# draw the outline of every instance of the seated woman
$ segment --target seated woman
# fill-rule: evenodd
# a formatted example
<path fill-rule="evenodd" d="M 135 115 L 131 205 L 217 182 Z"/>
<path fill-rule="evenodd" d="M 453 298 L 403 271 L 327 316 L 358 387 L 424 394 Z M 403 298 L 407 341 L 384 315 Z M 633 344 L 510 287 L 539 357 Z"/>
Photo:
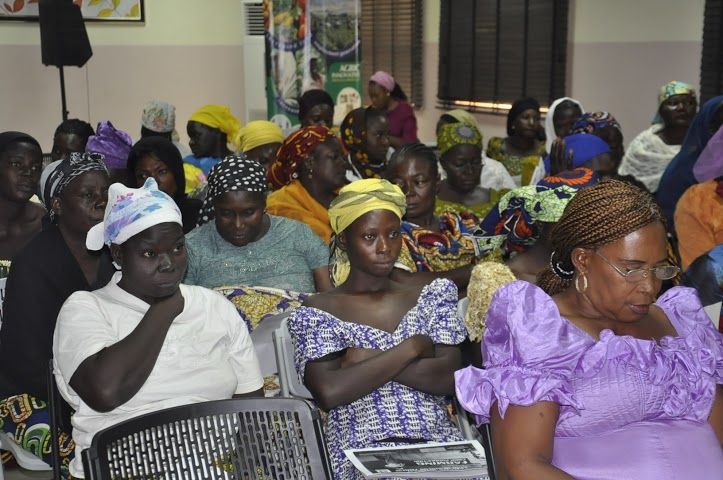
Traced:
<path fill-rule="evenodd" d="M 461 366 L 461 354 L 458 346 L 465 338 L 466 332 L 457 314 L 457 290 L 451 281 L 438 279 L 426 286 L 397 282 L 391 278 L 393 267 L 402 247 L 400 225 L 406 199 L 400 189 L 384 180 L 368 179 L 355 182 L 343 188 L 330 209 L 331 222 L 337 236 L 335 262 L 342 283 L 331 291 L 308 298 L 303 306 L 294 311 L 287 323 L 294 345 L 297 371 L 321 408 L 328 412 L 326 431 L 334 479 L 351 479 L 362 478 L 345 456 L 344 449 L 456 440 L 460 437 L 447 412 L 446 396 L 454 392 L 453 371 Z"/>
<path fill-rule="evenodd" d="M 36 191 L 42 168 L 42 152 L 39 143 L 32 137 L 24 133 L 8 131 L 0 134 L 0 279 L 7 276 L 12 259 L 41 229 L 45 209 L 38 204 L 30 201 Z"/>
<path fill-rule="evenodd" d="M 132 184 L 137 188 L 141 187 L 149 177 L 154 177 L 159 189 L 174 199 L 182 214 L 184 233 L 188 233 L 196 226 L 199 210 L 202 204 L 201 200 L 188 197 L 186 193 L 186 181 L 184 171 L 184 163 L 176 146 L 169 140 L 160 136 L 148 136 L 138 141 L 132 148 L 129 154 L 127 163 L 128 175 L 132 180 Z"/>
<path fill-rule="evenodd" d="M 86 250 L 85 241 L 88 230 L 103 219 L 110 178 L 100 155 L 74 152 L 67 158 L 46 168 L 51 170 L 44 185 L 40 186 L 53 222 L 35 237 L 15 258 L 6 284 L 2 328 L 0 332 L 0 363 L 5 366 L 0 372 L 0 417 L 3 430 L 23 446 L 47 463 L 52 463 L 50 451 L 46 452 L 43 445 L 32 440 L 42 433 L 50 438 L 47 383 L 48 362 L 52 354 L 52 340 L 58 314 L 64 301 L 75 291 L 91 291 L 106 285 L 115 271 L 108 249 L 95 252 Z M 65 415 L 61 422 L 60 451 L 62 468 L 67 477 L 68 464 L 74 453 L 74 445 L 70 437 L 70 415 L 65 404 Z"/>
<path fill-rule="evenodd" d="M 150 100 L 144 107 L 141 119 L 141 139 L 154 136 L 162 137 L 172 142 L 179 152 L 182 159 L 191 154 L 190 148 L 180 143 L 178 134 L 176 130 L 176 110 L 175 106 L 167 102 L 158 100 Z"/>
<path fill-rule="evenodd" d="M 563 97 L 557 99 L 551 104 L 545 117 L 544 127 L 546 140 L 545 146 L 546 152 L 551 152 L 553 142 L 557 139 L 561 139 L 569 135 L 573 125 L 583 114 L 584 110 L 580 102 L 574 99 L 567 97 Z"/>
<path fill-rule="evenodd" d="M 128 156 L 132 147 L 132 140 L 129 134 L 114 127 L 110 121 L 100 121 L 97 126 L 95 135 L 89 137 L 85 151 L 89 153 L 94 153 L 102 155 L 110 176 L 111 183 L 119 182 L 125 185 L 131 184 L 131 179 L 128 174 L 127 167 L 127 162 Z"/>
<path fill-rule="evenodd" d="M 53 351 L 56 379 L 61 394 L 75 411 L 73 418 L 73 439 L 76 444 L 76 455 L 69 466 L 72 477 L 83 478 L 80 452 L 89 446 L 94 435 L 100 430 L 141 414 L 185 404 L 229 398 L 239 395 L 260 395 L 263 382 L 255 352 L 245 324 L 239 321 L 235 307 L 219 294 L 205 288 L 180 284 L 187 266 L 181 214 L 173 200 L 158 189 L 154 179 L 149 178 L 141 189 L 129 189 L 119 184 L 111 184 L 104 220 L 88 232 L 86 247 L 96 251 L 109 244 L 114 261 L 121 268 L 106 286 L 92 292 L 77 292 L 71 295 L 60 310 L 53 341 Z"/>
<path fill-rule="evenodd" d="M 188 267 L 184 283 L 212 288 L 233 285 L 264 286 L 306 293 L 327 290 L 330 286 L 328 263 L 329 257 L 327 245 L 304 223 L 266 213 L 266 199 L 267 187 L 266 172 L 258 163 L 240 156 L 229 156 L 213 168 L 208 178 L 208 193 L 200 213 L 199 226 L 186 236 Z"/>
<path fill-rule="evenodd" d="M 220 160 L 239 150 L 240 123 L 227 106 L 209 104 L 202 107 L 192 114 L 187 124 L 187 133 L 190 139 L 189 146 L 194 155 L 184 158 L 185 162 L 201 169 L 204 175 L 208 175 L 212 167 L 216 165 Z M 229 144 L 234 150 L 229 150 Z"/>
<path fill-rule="evenodd" d="M 482 188 L 480 184 L 481 178 L 485 177 L 486 163 L 482 157 L 482 136 L 476 126 L 465 123 L 449 123 L 441 126 L 437 136 L 437 145 L 440 155 L 440 162 L 446 176 L 438 185 L 435 214 L 440 215 L 445 212 L 450 211 L 458 214 L 469 212 L 480 218 L 484 217 L 499 199 L 502 193 L 501 189 Z"/>
<path fill-rule="evenodd" d="M 650 194 L 619 180 L 606 180 L 576 193 L 551 233 L 553 253 L 548 267 L 538 278 L 539 287 L 519 280 L 498 290 L 489 311 L 483 342 L 484 370 L 471 367 L 456 372 L 456 391 L 461 404 L 484 422 L 491 421 L 494 453 L 501 479 L 646 479 L 677 478 L 718 479 L 723 468 L 723 390 L 720 385 L 723 381 L 723 337 L 714 329 L 693 289 L 674 287 L 656 300 L 663 281 L 676 275 L 678 268 L 667 262 L 666 235 L 662 213 Z"/>
<path fill-rule="evenodd" d="M 624 153 L 623 136 L 620 124 L 617 121 L 609 112 L 593 112 L 583 114 L 578 121 L 574 123 L 570 134 L 591 134 L 600 138 L 606 142 L 610 148 L 614 167 L 613 174 L 617 173 L 618 168 L 622 160 Z"/>
<path fill-rule="evenodd" d="M 543 158 L 545 154 L 545 145 L 541 138 L 543 134 L 543 128 L 540 123 L 540 105 L 534 98 L 526 98 L 515 101 L 507 115 L 507 138 L 493 137 L 489 139 L 486 155 L 491 158 L 501 162 L 515 181 L 517 186 L 536 184 L 544 175 Z"/>
<path fill-rule="evenodd" d="M 241 152 L 249 159 L 257 162 L 263 166 L 267 173 L 270 168 L 271 164 L 275 161 L 277 153 L 283 142 L 285 137 L 280 127 L 271 121 L 261 120 L 256 120 L 248 123 L 240 130 L 240 142 Z"/>
<path fill-rule="evenodd" d="M 318 89 L 311 89 L 304 92 L 299 100 L 299 112 L 298 116 L 301 127 L 316 126 L 325 126 L 332 129 L 334 121 L 334 101 L 326 91 Z"/>
<path fill-rule="evenodd" d="M 389 123 L 383 111 L 370 108 L 359 108 L 350 112 L 343 120 L 340 131 L 343 144 L 349 154 L 347 180 L 352 181 L 367 178 L 381 178 L 384 174 L 390 148 L 389 131 Z"/>
<path fill-rule="evenodd" d="M 719 177 L 694 185 L 687 189 L 678 202 L 675 212 L 675 231 L 677 236 L 682 268 L 686 269 L 694 260 L 717 245 L 723 243 L 723 171 Z"/>
<path fill-rule="evenodd" d="M 687 189 L 691 186 L 699 182 L 694 172 L 699 158 L 713 136 L 723 124 L 723 94 L 706 101 L 691 123 L 680 151 L 673 159 L 667 167 L 661 179 L 656 195 L 656 199 L 660 205 L 666 217 L 668 229 L 672 232 L 674 225 L 674 214 L 677 203 Z"/>
<path fill-rule="evenodd" d="M 69 157 L 70 153 L 75 152 L 85 152 L 88 139 L 96 133 L 90 124 L 84 121 L 77 119 L 69 119 L 62 122 L 56 129 L 54 133 L 51 154 L 52 161 L 57 161 Z"/>
<path fill-rule="evenodd" d="M 268 173 L 268 180 L 272 187 L 278 189 L 269 195 L 267 202 L 267 211 L 271 214 L 293 219 L 307 224 L 324 242 L 329 243 L 332 233 L 327 210 L 332 200 L 336 197 L 338 189 L 346 183 L 346 164 L 340 143 L 332 131 L 323 126 L 305 127 L 289 136 L 284 142 Z"/>
<path fill-rule="evenodd" d="M 691 85 L 677 81 L 673 81 L 661 87 L 658 99 L 658 108 L 652 125 L 633 139 L 626 151 L 619 169 L 620 175 L 630 175 L 643 182 L 648 190 L 653 193 L 657 191 L 660 179 L 667 166 L 679 152 L 689 126 L 695 115 L 697 108 L 697 103 L 695 90 Z"/>
<path fill-rule="evenodd" d="M 392 76 L 384 71 L 378 71 L 370 77 L 368 91 L 372 105 L 375 109 L 385 112 L 389 126 L 389 144 L 396 149 L 408 143 L 418 142 L 417 131 L 417 121 L 412 107 L 407 101 L 406 95 Z"/>

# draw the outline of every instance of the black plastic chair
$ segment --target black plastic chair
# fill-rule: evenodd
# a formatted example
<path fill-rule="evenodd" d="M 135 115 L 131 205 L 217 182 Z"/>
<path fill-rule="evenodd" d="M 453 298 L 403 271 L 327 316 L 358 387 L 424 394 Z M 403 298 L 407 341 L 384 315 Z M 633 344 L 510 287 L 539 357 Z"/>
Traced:
<path fill-rule="evenodd" d="M 271 479 L 279 480 L 328 479 L 331 471 L 318 410 L 305 400 L 286 398 L 241 398 L 193 404 L 170 408 L 131 419 L 97 433 L 94 437 L 90 448 L 82 453 L 86 479 L 97 480 L 149 478 L 158 479 Z"/>
<path fill-rule="evenodd" d="M 464 409 L 455 396 L 453 400 L 459 426 L 460 432 L 466 440 L 478 440 L 484 449 L 487 462 L 490 480 L 495 480 L 497 476 L 495 461 L 493 454 L 490 424 L 483 424 L 475 428 L 475 421 L 471 414 Z"/>

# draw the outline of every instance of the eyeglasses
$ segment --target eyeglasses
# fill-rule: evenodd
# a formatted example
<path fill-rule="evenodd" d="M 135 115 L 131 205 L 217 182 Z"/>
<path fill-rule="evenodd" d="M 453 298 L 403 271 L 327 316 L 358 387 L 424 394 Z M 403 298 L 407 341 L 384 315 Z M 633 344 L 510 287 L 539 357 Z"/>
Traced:
<path fill-rule="evenodd" d="M 677 266 L 671 265 L 663 265 L 650 268 L 628 269 L 624 271 L 612 263 L 605 257 L 596 251 L 593 252 L 600 257 L 629 283 L 637 283 L 647 278 L 651 271 L 658 280 L 669 280 L 676 276 L 680 270 Z"/>

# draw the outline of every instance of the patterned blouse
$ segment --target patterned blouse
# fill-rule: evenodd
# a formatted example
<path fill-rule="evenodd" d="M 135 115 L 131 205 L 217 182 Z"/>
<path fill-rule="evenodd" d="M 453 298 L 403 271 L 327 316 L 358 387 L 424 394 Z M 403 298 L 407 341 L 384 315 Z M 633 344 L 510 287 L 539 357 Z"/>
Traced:
<path fill-rule="evenodd" d="M 544 165 L 541 161 L 546 154 L 545 147 L 545 143 L 541 142 L 536 154 L 525 156 L 512 155 L 506 152 L 505 139 L 499 137 L 493 137 L 489 140 L 486 152 L 487 156 L 502 163 L 509 173 L 520 187 L 531 184 L 536 184 L 544 175 Z"/>
<path fill-rule="evenodd" d="M 392 438 L 408 439 L 412 442 L 452 441 L 461 439 L 457 430 L 451 422 L 447 411 L 445 398 L 424 393 L 391 380 L 373 392 L 347 405 L 336 407 L 329 412 L 326 428 L 326 433 L 335 480 L 363 478 L 346 458 L 343 451 L 349 448 L 361 448 L 394 445 L 383 440 Z M 450 280 L 437 279 L 423 289 L 415 306 L 403 317 L 395 331 L 391 333 L 361 324 L 346 322 L 318 309 L 300 306 L 289 318 L 288 326 L 295 348 L 295 361 L 297 370 L 303 378 L 307 362 L 351 347 L 384 350 L 391 349 L 413 335 L 420 334 L 428 335 L 435 344 L 457 345 L 465 339 L 466 331 L 461 320 L 457 315 L 457 288 Z"/>

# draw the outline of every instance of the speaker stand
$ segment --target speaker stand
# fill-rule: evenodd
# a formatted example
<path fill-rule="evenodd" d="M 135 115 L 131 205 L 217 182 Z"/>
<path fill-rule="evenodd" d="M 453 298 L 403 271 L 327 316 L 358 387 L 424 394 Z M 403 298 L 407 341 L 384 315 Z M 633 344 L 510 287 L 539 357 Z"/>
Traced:
<path fill-rule="evenodd" d="M 62 111 L 62 118 L 65 122 L 68 118 L 69 113 L 67 109 L 67 105 L 65 88 L 64 71 L 63 66 L 58 66 L 60 78 L 60 83 Z"/>

